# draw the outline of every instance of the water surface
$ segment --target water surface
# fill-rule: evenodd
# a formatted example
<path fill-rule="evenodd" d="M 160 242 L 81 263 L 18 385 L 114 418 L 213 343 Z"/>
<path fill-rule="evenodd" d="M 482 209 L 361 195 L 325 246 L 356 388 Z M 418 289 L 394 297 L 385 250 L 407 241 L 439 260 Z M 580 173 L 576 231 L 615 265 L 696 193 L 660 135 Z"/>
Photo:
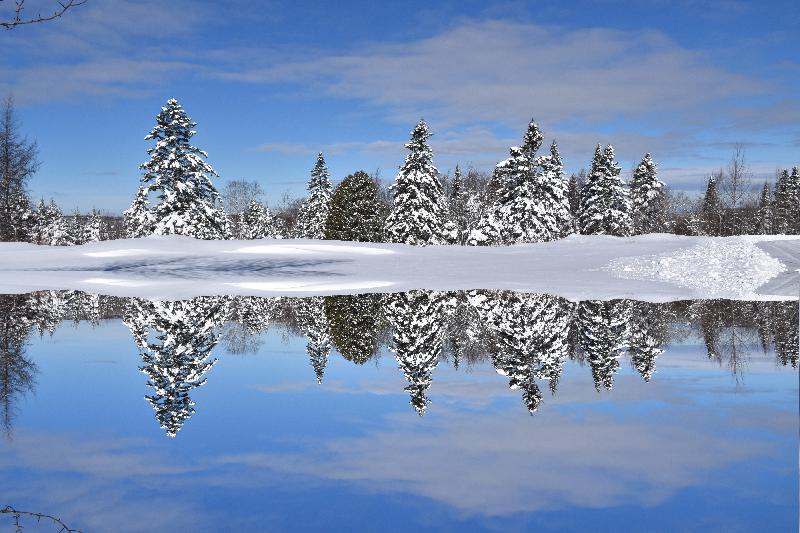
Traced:
<path fill-rule="evenodd" d="M 305 298 L 208 297 L 176 302 L 154 302 L 65 291 L 0 296 L 0 413 L 5 437 L 0 443 L 0 504 L 58 515 L 71 526 L 85 531 L 356 530 L 414 530 L 793 531 L 797 521 L 798 302 L 682 301 L 658 305 L 628 300 L 572 302 L 554 296 L 491 291 L 409 293 Z"/>

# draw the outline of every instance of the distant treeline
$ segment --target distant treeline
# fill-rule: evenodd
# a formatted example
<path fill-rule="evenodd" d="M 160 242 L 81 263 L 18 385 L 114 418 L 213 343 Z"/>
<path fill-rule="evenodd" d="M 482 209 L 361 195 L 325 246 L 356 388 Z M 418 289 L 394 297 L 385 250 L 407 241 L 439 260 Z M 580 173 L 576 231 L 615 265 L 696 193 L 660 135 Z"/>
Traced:
<path fill-rule="evenodd" d="M 705 194 L 697 198 L 669 190 L 657 175 L 657 165 L 648 153 L 633 170 L 628 184 L 624 181 L 612 146 L 597 146 L 589 168 L 567 177 L 557 144 L 554 140 L 545 155 L 539 155 L 545 137 L 534 120 L 530 122 L 519 146 L 511 147 L 508 159 L 501 161 L 490 175 L 470 168 L 464 175 L 457 165 L 452 175 L 441 175 L 434 165 L 427 124 L 421 120 L 412 131 L 407 156 L 393 183 L 386 188 L 377 176 L 358 170 L 333 187 L 323 154 L 319 153 L 307 186 L 308 196 L 302 199 L 286 198 L 272 209 L 262 202 L 264 191 L 256 181 L 232 180 L 220 194 L 211 180 L 218 175 L 206 161 L 206 153 L 190 144 L 195 125 L 177 101 L 171 98 L 156 117 L 156 125 L 145 138 L 155 143 L 148 151 L 150 159 L 141 165 L 143 173 L 137 194 L 123 217 L 101 216 L 100 212 L 64 214 L 54 201 L 32 204 L 26 185 L 38 168 L 36 145 L 18 136 L 11 99 L 6 100 L 0 127 L 0 240 L 55 245 L 71 245 L 125 237 L 176 234 L 206 239 L 306 238 L 375 242 L 396 242 L 417 245 L 441 244 L 494 245 L 550 241 L 576 233 L 624 236 L 665 231 L 685 235 L 800 234 L 800 172 L 797 167 L 779 172 L 773 185 L 766 183 L 755 191 L 742 147 L 737 147 L 727 167 L 709 176 Z"/>

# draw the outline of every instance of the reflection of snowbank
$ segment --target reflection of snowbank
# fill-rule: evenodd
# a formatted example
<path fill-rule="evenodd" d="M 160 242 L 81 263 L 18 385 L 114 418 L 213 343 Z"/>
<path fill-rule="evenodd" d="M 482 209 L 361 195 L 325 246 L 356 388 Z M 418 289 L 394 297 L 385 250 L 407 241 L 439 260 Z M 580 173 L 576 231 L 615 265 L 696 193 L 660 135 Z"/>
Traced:
<path fill-rule="evenodd" d="M 649 301 L 666 301 L 690 298 L 796 299 L 797 289 L 790 280 L 761 286 L 780 272 L 780 262 L 789 265 L 800 256 L 800 238 L 775 236 L 716 238 L 655 234 L 627 238 L 576 235 L 554 242 L 498 247 L 435 246 L 419 247 L 387 243 L 364 243 L 300 239 L 233 241 L 201 241 L 179 235 L 108 241 L 72 247 L 37 246 L 24 243 L 0 243 L 0 294 L 55 289 L 97 291 L 100 285 L 107 294 L 158 299 L 178 299 L 215 294 L 274 296 L 343 294 L 363 292 L 397 292 L 418 289 L 443 290 L 496 289 L 549 294 L 573 300 L 631 298 Z M 780 240 L 780 261 L 770 247 L 759 250 L 757 243 Z"/>
<path fill-rule="evenodd" d="M 762 251 L 752 240 L 728 239 L 708 239 L 690 248 L 673 253 L 646 257 L 625 257 L 611 261 L 608 270 L 625 279 L 664 281 L 698 290 L 704 293 L 719 294 L 729 293 L 741 297 L 747 297 L 755 294 L 758 288 L 785 270 L 785 266 L 777 259 Z"/>

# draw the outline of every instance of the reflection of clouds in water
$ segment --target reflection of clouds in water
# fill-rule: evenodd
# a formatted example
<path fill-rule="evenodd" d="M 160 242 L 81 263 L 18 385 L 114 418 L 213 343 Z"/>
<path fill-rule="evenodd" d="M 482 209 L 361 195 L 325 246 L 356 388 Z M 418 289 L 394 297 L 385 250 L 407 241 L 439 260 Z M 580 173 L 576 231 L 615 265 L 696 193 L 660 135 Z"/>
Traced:
<path fill-rule="evenodd" d="M 453 413 L 439 419 L 435 431 L 423 432 L 418 422 L 404 415 L 392 418 L 390 427 L 359 437 L 347 437 L 331 441 L 320 450 L 310 449 L 298 454 L 253 453 L 221 457 L 222 463 L 317 478 L 354 482 L 381 491 L 393 492 L 400 490 L 439 501 L 469 514 L 496 515 L 558 509 L 571 506 L 604 507 L 628 504 L 651 506 L 658 504 L 682 488 L 706 483 L 711 470 L 729 466 L 764 451 L 768 446 L 766 442 L 753 440 L 733 440 L 713 431 L 701 432 L 691 428 L 668 424 L 651 425 L 638 419 L 622 418 L 593 414 L 592 418 L 572 418 L 551 412 L 534 419 L 507 413 L 488 415 Z"/>
<path fill-rule="evenodd" d="M 0 470 L 7 472 L 13 470 L 44 474 L 39 476 L 27 475 L 24 482 L 0 480 L 0 492 L 6 501 L 22 502 L 33 508 L 44 509 L 59 516 L 72 526 L 87 531 L 170 531 L 179 525 L 182 530 L 196 529 L 202 522 L 201 513 L 188 502 L 175 497 L 161 498 L 162 491 L 183 487 L 191 491 L 192 481 L 191 476 L 201 471 L 203 467 L 174 462 L 151 440 L 140 438 L 100 438 L 81 435 L 19 430 L 11 444 L 0 449 Z"/>

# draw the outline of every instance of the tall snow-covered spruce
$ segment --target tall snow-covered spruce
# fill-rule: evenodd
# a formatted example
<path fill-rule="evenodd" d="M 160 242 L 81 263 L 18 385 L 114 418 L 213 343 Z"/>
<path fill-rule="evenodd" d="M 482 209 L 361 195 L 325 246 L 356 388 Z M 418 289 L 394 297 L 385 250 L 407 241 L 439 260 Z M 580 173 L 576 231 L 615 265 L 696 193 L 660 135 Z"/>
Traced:
<path fill-rule="evenodd" d="M 309 195 L 300 208 L 297 221 L 296 234 L 298 238 L 325 239 L 325 227 L 329 212 L 332 193 L 332 188 L 323 153 L 319 153 L 317 160 L 311 174 L 307 187 Z"/>
<path fill-rule="evenodd" d="M 535 121 L 530 121 L 521 147 L 510 147 L 510 157 L 497 165 L 492 178 L 493 186 L 497 191 L 492 206 L 487 210 L 477 228 L 473 230 L 467 242 L 472 245 L 490 244 L 511 244 L 525 242 L 543 242 L 561 238 L 572 232 L 571 216 L 566 183 L 563 176 L 563 165 L 555 141 L 551 146 L 551 153 L 546 156 L 536 156 L 543 140 L 543 135 Z"/>
<path fill-rule="evenodd" d="M 609 144 L 604 150 L 599 143 L 595 151 L 590 173 L 582 191 L 580 221 L 580 229 L 582 234 L 595 234 L 619 236 L 627 236 L 631 234 L 630 206 L 629 195 L 620 176 L 621 169 L 615 160 L 613 147 Z"/>
<path fill-rule="evenodd" d="M 432 151 L 427 142 L 431 135 L 424 120 L 420 120 L 412 132 L 410 141 L 405 145 L 410 151 L 399 171 L 391 190 L 393 197 L 393 206 L 384 226 L 384 234 L 387 241 L 422 246 L 436 244 L 444 244 L 447 240 L 447 216 L 442 185 L 438 177 L 438 171 L 432 162 Z"/>
<path fill-rule="evenodd" d="M 186 113 L 176 99 L 169 99 L 156 118 L 156 125 L 144 139 L 157 142 L 153 148 L 147 149 L 151 159 L 140 166 L 145 172 L 141 180 L 148 196 L 151 192 L 157 195 L 158 202 L 151 210 L 153 221 L 152 233 L 159 235 L 175 234 L 190 236 L 201 239 L 225 239 L 228 235 L 228 224 L 226 215 L 221 208 L 219 194 L 210 178 L 218 175 L 205 160 L 208 155 L 188 142 L 196 132 L 192 129 L 196 125 Z"/>
<path fill-rule="evenodd" d="M 657 176 L 657 166 L 648 152 L 634 171 L 630 184 L 631 214 L 634 234 L 658 233 L 666 231 L 666 214 L 667 210 L 665 192 L 665 185 Z"/>

